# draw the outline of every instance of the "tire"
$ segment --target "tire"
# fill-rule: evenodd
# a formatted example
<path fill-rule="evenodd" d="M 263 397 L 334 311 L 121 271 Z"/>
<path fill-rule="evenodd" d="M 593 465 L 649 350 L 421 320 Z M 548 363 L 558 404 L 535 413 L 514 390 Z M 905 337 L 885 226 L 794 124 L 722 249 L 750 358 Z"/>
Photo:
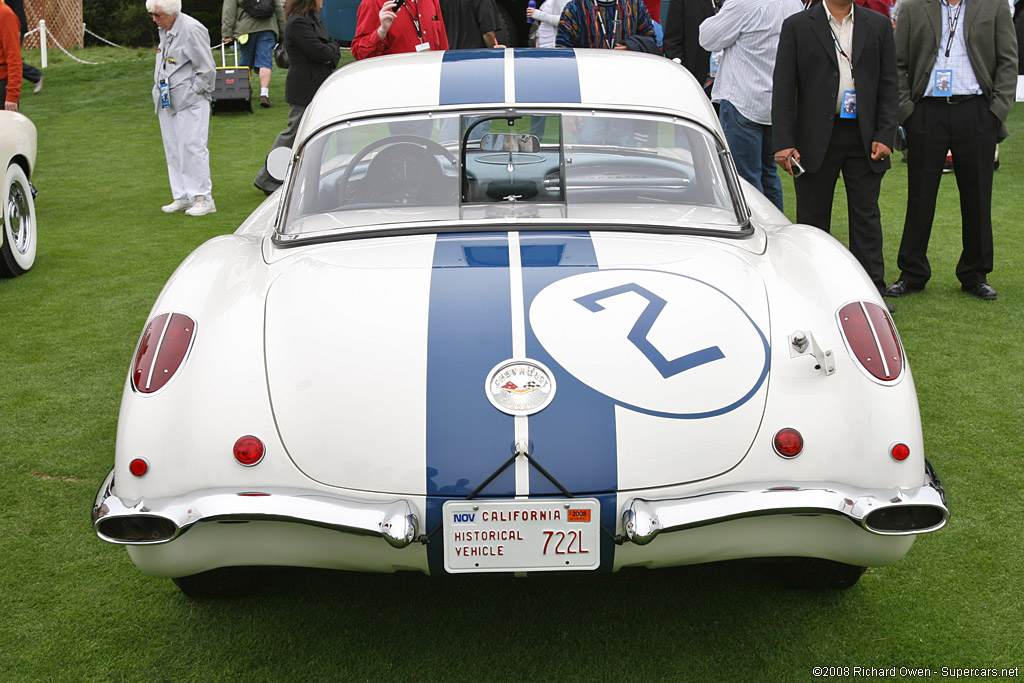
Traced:
<path fill-rule="evenodd" d="M 810 590 L 831 590 L 846 589 L 855 585 L 865 571 L 865 567 L 816 558 L 794 558 L 775 567 L 780 581 L 789 587 Z"/>
<path fill-rule="evenodd" d="M 36 219 L 32 188 L 22 167 L 16 163 L 12 163 L 6 170 L 2 191 L 0 210 L 2 210 L 2 236 L 0 236 L 0 277 L 14 277 L 22 274 L 31 268 L 35 259 L 37 242 Z"/>
<path fill-rule="evenodd" d="M 183 594 L 190 598 L 197 599 L 210 599 L 234 597 L 246 593 L 242 589 L 235 568 L 220 568 L 196 574 L 172 579 Z"/>

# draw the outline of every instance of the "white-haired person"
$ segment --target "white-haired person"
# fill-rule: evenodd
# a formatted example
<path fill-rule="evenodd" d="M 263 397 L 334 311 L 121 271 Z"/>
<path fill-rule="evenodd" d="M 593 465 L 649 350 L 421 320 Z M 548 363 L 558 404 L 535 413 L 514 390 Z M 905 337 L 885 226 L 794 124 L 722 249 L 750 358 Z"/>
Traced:
<path fill-rule="evenodd" d="M 211 98 L 215 80 L 215 69 L 208 30 L 197 20 L 181 12 L 181 0 L 146 0 L 146 7 L 159 29 L 159 45 L 156 55 L 153 95 L 162 136 L 173 200 L 161 208 L 165 213 L 183 211 L 190 216 L 201 216 L 217 211 L 213 200 L 208 147 L 208 140 Z"/>

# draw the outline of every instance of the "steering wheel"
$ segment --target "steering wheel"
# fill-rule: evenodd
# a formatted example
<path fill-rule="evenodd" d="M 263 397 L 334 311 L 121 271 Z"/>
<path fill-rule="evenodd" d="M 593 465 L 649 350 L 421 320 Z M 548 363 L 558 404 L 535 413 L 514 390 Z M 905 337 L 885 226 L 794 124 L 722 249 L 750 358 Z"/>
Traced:
<path fill-rule="evenodd" d="M 355 169 L 369 154 L 382 147 L 391 146 L 372 161 L 367 168 L 366 177 L 370 178 L 370 169 L 376 164 L 380 166 L 398 161 L 401 156 L 405 155 L 406 160 L 422 168 L 427 158 L 432 158 L 439 154 L 454 165 L 457 165 L 457 158 L 444 146 L 428 138 L 409 134 L 399 134 L 377 140 L 365 146 L 353 156 L 338 183 L 341 191 L 340 205 L 352 203 L 349 194 L 349 181 Z M 422 175 L 415 177 L 415 185 L 403 193 L 407 197 L 415 196 L 423 180 Z M 387 155 L 393 148 L 395 151 Z"/>

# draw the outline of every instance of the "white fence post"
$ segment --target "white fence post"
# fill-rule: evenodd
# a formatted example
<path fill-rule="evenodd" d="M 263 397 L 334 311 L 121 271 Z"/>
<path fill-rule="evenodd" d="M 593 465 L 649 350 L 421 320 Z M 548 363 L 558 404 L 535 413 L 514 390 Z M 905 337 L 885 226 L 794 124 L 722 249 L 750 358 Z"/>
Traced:
<path fill-rule="evenodd" d="M 46 27 L 45 20 L 41 19 L 39 22 L 39 29 L 40 37 L 39 35 L 41 55 L 41 68 L 46 68 L 48 63 L 47 54 Z"/>

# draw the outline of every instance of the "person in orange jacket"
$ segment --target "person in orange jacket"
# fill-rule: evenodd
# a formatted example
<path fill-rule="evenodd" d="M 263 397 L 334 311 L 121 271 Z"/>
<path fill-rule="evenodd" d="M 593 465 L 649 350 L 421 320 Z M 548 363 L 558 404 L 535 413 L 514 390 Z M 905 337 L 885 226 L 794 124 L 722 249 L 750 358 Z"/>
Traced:
<path fill-rule="evenodd" d="M 10 111 L 18 111 L 22 82 L 22 63 L 20 41 L 20 21 L 15 13 L 4 1 L 0 0 L 0 98 L 4 103 L 4 109 Z"/>

